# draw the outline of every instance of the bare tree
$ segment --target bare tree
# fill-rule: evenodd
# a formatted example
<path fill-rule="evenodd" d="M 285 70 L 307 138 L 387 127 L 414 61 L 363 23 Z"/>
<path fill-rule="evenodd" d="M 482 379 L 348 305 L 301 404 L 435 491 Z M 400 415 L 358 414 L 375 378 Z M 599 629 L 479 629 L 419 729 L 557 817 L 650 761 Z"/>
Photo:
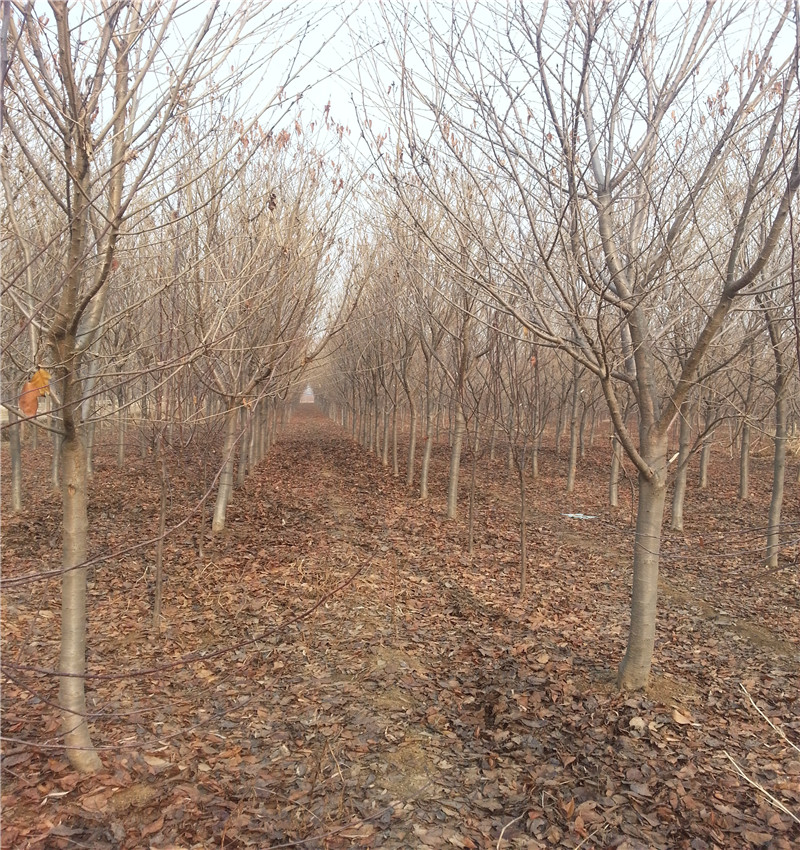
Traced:
<path fill-rule="evenodd" d="M 623 689 L 638 689 L 647 683 L 655 639 L 660 541 L 668 476 L 667 449 L 669 429 L 702 373 L 708 354 L 724 337 L 734 301 L 757 286 L 776 248 L 800 183 L 797 70 L 800 21 L 794 0 L 777 7 L 720 8 L 710 4 L 677 18 L 656 4 L 547 4 L 535 12 L 522 4 L 500 9 L 480 5 L 414 20 L 404 9 L 387 22 L 401 83 L 395 126 L 404 168 L 387 162 L 385 175 L 412 215 L 418 196 L 435 199 L 466 240 L 482 249 L 465 270 L 460 253 L 430 233 L 430 243 L 452 270 L 469 281 L 542 341 L 562 349 L 598 379 L 619 441 L 638 471 L 639 491 L 629 638 L 617 681 Z M 681 365 L 663 366 L 670 356 L 664 342 L 687 300 L 700 306 L 704 321 L 688 341 Z M 638 405 L 638 434 L 623 419 L 622 388 L 631 388 Z M 426 32 L 424 60 L 410 54 L 408 32 L 416 26 Z M 459 172 L 460 199 L 442 191 L 443 175 Z M 747 35 L 736 43 L 727 36 L 745 23 Z M 723 204 L 733 204 L 727 218 L 715 214 Z M 521 307 L 514 299 L 520 290 L 528 296 Z"/>
<path fill-rule="evenodd" d="M 78 769 L 91 772 L 101 766 L 88 732 L 84 679 L 86 630 L 87 464 L 82 417 L 93 350 L 108 321 L 107 307 L 118 265 L 115 255 L 120 241 L 148 216 L 155 201 L 151 190 L 160 180 L 170 194 L 181 187 L 180 164 L 173 141 L 181 126 L 191 123 L 200 103 L 231 96 L 243 79 L 260 75 L 275 52 L 265 48 L 257 59 L 236 54 L 238 46 L 272 36 L 295 18 L 295 6 L 265 13 L 263 4 L 246 4 L 232 11 L 213 4 L 190 16 L 190 3 L 115 2 L 92 7 L 53 1 L 47 16 L 22 3 L 4 4 L 3 26 L 8 32 L 7 73 L 4 86 L 3 121 L 4 161 L 12 156 L 25 163 L 29 183 L 12 187 L 12 203 L 29 211 L 37 204 L 26 200 L 37 192 L 54 213 L 42 222 L 29 251 L 20 250 L 23 261 L 4 275 L 4 293 L 31 324 L 41 327 L 49 345 L 61 436 L 59 464 L 63 511 L 62 641 L 59 674 L 64 737 L 69 757 Z M 284 112 L 281 89 L 276 87 L 251 114 L 253 123 L 272 105 Z M 285 87 L 300 68 L 290 62 L 281 77 Z M 4 163 L 5 175 L 14 171 Z M 231 151 L 219 150 L 220 159 Z"/>

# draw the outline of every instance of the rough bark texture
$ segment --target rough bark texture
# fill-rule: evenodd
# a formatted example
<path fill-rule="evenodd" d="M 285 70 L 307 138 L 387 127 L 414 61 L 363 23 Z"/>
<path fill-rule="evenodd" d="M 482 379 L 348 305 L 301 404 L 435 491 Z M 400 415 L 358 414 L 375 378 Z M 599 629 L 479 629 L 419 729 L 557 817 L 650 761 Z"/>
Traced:
<path fill-rule="evenodd" d="M 780 528 L 783 498 L 784 498 L 787 447 L 787 407 L 785 399 L 781 394 L 776 405 L 776 432 L 774 440 L 775 451 L 773 465 L 773 480 L 768 522 L 766 562 L 769 567 L 777 568 L 780 551 Z"/>
<path fill-rule="evenodd" d="M 15 513 L 22 510 L 22 475 L 20 423 L 14 411 L 8 410 L 10 463 L 11 467 L 11 510 Z"/>
<path fill-rule="evenodd" d="M 685 401 L 681 406 L 679 436 L 679 449 L 673 495 L 671 527 L 674 530 L 683 530 L 684 506 L 688 475 L 688 466 L 691 443 L 690 404 Z"/>
<path fill-rule="evenodd" d="M 576 360 L 573 375 L 573 380 L 572 395 L 570 415 L 570 442 L 567 477 L 567 492 L 571 494 L 574 490 L 578 455 L 579 427 L 579 418 L 578 414 L 580 385 L 579 376 L 579 369 Z"/>
<path fill-rule="evenodd" d="M 420 499 L 425 501 L 428 497 L 428 484 L 429 468 L 432 451 L 433 437 L 433 425 L 431 404 L 430 397 L 426 396 L 426 401 L 424 427 L 424 444 L 421 467 L 420 478 Z"/>
<path fill-rule="evenodd" d="M 460 405 L 456 406 L 451 452 L 447 501 L 447 517 L 454 520 L 457 515 L 459 474 L 463 439 L 466 425 L 464 415 Z"/>
<path fill-rule="evenodd" d="M 644 456 L 653 471 L 650 479 L 643 474 L 639 475 L 639 500 L 634 548 L 633 576 L 630 630 L 626 652 L 619 669 L 618 684 L 622 690 L 637 690 L 645 687 L 649 676 L 655 640 L 655 634 L 661 533 L 666 495 L 666 438 L 651 446 Z"/>
<path fill-rule="evenodd" d="M 85 693 L 86 613 L 87 569 L 82 565 L 86 560 L 88 524 L 87 503 L 86 453 L 79 436 L 73 435 L 63 440 L 61 447 L 61 465 L 63 524 L 63 543 L 62 564 L 65 571 L 62 578 L 61 649 L 59 666 L 60 680 L 59 701 L 64 739 L 71 763 L 81 772 L 94 772 L 102 768 L 102 764 L 92 745 L 88 727 Z"/>
<path fill-rule="evenodd" d="M 525 475 L 524 475 L 526 456 L 525 446 L 523 444 L 517 464 L 518 478 L 518 482 L 520 497 L 520 514 L 519 518 L 520 532 L 520 596 L 524 596 L 526 592 L 527 574 L 527 552 L 526 493 Z"/>
<path fill-rule="evenodd" d="M 738 499 L 745 502 L 749 497 L 749 488 L 751 429 L 749 422 L 745 420 L 742 425 L 740 452 L 739 476 Z"/>
<path fill-rule="evenodd" d="M 225 525 L 227 508 L 232 491 L 233 481 L 234 451 L 238 411 L 234 406 L 226 413 L 226 427 L 223 451 L 223 461 L 224 465 L 220 476 L 212 524 L 212 532 L 217 533 L 225 529 Z"/>
<path fill-rule="evenodd" d="M 620 442 L 615 434 L 612 438 L 612 453 L 610 474 L 609 481 L 609 506 L 617 508 L 619 503 L 619 484 L 621 465 L 622 447 Z"/>
<path fill-rule="evenodd" d="M 413 486 L 417 433 L 417 412 L 416 407 L 413 403 L 409 394 L 410 419 L 409 432 L 409 442 L 406 477 L 406 486 L 409 487 Z"/>

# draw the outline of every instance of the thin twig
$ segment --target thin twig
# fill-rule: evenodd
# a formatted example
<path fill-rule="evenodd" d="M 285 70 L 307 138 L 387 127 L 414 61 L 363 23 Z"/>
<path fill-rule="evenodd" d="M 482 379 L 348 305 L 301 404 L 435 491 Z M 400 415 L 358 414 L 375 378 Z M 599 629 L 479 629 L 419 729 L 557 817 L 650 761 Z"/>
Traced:
<path fill-rule="evenodd" d="M 800 824 L 800 818 L 791 811 L 779 800 L 767 791 L 764 787 L 748 776 L 726 750 L 722 752 L 730 761 L 734 766 L 738 774 L 749 784 L 761 792 L 773 806 L 790 817 L 798 824 Z"/>
<path fill-rule="evenodd" d="M 740 682 L 740 687 L 747 697 L 753 707 L 758 713 L 780 737 L 796 751 L 800 754 L 800 748 L 789 739 L 783 730 L 775 725 L 757 705 L 752 698 L 744 684 Z"/>
<path fill-rule="evenodd" d="M 496 847 L 496 850 L 500 850 L 502 841 L 503 841 L 506 830 L 523 817 L 523 815 L 520 815 L 512 820 L 504 826 L 500 833 Z"/>

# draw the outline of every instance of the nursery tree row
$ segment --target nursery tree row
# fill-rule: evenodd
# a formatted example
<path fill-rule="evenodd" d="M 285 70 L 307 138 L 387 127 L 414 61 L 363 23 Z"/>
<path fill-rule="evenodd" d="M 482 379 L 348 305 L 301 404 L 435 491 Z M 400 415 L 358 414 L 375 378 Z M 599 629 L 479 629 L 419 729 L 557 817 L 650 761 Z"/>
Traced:
<path fill-rule="evenodd" d="M 86 560 L 91 533 L 88 512 L 95 430 L 116 422 L 118 463 L 123 466 L 131 433 L 143 450 L 163 455 L 166 445 L 209 434 L 222 442 L 222 466 L 209 474 L 214 492 L 213 530 L 223 529 L 235 474 L 242 478 L 266 451 L 283 408 L 300 392 L 303 369 L 317 356 L 350 303 L 349 245 L 338 224 L 351 178 L 339 152 L 345 129 L 327 109 L 305 115 L 301 103 L 314 55 L 336 33 L 335 21 L 311 18 L 297 6 L 248 3 L 233 11 L 215 4 L 115 2 L 94 7 L 54 2 L 45 10 L 25 4 L 3 3 L 2 159 L 4 248 L 3 401 L 11 444 L 13 511 L 36 493 L 22 493 L 20 469 L 27 453 L 52 442 L 52 483 L 62 494 L 63 524 L 60 696 L 65 742 L 75 765 L 89 771 L 100 765 L 88 734 L 83 678 L 86 649 Z"/>
<path fill-rule="evenodd" d="M 548 419 L 571 422 L 568 490 L 574 480 L 576 448 L 586 407 L 596 415 L 598 397 L 613 426 L 612 502 L 622 453 L 639 477 L 630 630 L 618 680 L 621 688 L 641 688 L 649 676 L 655 634 L 659 557 L 668 483 L 676 477 L 672 521 L 680 529 L 688 457 L 698 441 L 705 476 L 712 437 L 725 422 L 742 451 L 740 498 L 748 495 L 748 458 L 754 428 L 774 442 L 772 505 L 767 520 L 766 560 L 777 565 L 790 410 L 797 397 L 798 305 L 798 187 L 800 183 L 799 18 L 795 2 L 773 5 L 706 4 L 679 16 L 660 4 L 519 4 L 420 9 L 386 6 L 376 13 L 387 36 L 385 52 L 374 54 L 373 82 L 362 105 L 363 127 L 383 177 L 384 240 L 376 244 L 369 300 L 359 305 L 364 317 L 339 352 L 329 392 L 367 446 L 380 446 L 385 463 L 399 403 L 407 411 L 411 435 L 405 481 L 414 483 L 417 432 L 423 442 L 419 494 L 427 494 L 431 423 L 444 408 L 452 425 L 447 515 L 454 516 L 462 446 L 501 431 L 521 480 L 528 459 L 535 474 L 537 445 Z"/>

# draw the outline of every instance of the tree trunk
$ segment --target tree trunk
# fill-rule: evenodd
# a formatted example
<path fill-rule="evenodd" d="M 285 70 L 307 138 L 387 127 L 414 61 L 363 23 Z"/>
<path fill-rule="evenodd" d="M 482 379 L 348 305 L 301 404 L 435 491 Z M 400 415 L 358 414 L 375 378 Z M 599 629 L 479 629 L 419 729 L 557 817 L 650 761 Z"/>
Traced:
<path fill-rule="evenodd" d="M 395 400 L 392 413 L 392 473 L 394 477 L 399 477 L 399 462 L 397 437 L 398 425 L 397 421 L 398 413 L 396 398 Z"/>
<path fill-rule="evenodd" d="M 414 475 L 416 444 L 417 434 L 417 412 L 416 407 L 409 392 L 408 397 L 410 411 L 409 442 L 406 479 L 406 486 L 409 487 L 413 486 Z"/>
<path fill-rule="evenodd" d="M 478 429 L 476 423 L 476 432 L 472 450 L 469 499 L 468 520 L 468 554 L 472 557 L 474 549 L 474 524 L 476 483 L 478 436 Z"/>
<path fill-rule="evenodd" d="M 125 468 L 125 443 L 126 415 L 123 407 L 121 403 L 118 412 L 117 454 L 117 468 Z"/>
<path fill-rule="evenodd" d="M 226 413 L 226 425 L 222 459 L 223 465 L 218 487 L 212 524 L 212 533 L 218 533 L 225 529 L 225 524 L 227 507 L 232 493 L 234 457 L 237 421 L 239 416 L 239 410 L 233 405 Z"/>
<path fill-rule="evenodd" d="M 738 498 L 741 502 L 749 498 L 750 449 L 751 441 L 751 427 L 749 422 L 746 418 L 742 424 L 741 435 Z"/>
<path fill-rule="evenodd" d="M 661 534 L 666 496 L 666 436 L 650 447 L 644 446 L 643 457 L 653 471 L 652 479 L 648 480 L 643 474 L 639 474 L 639 497 L 634 545 L 633 576 L 630 631 L 625 655 L 620 665 L 618 676 L 618 686 L 623 690 L 637 690 L 645 687 L 648 680 L 654 650 Z"/>
<path fill-rule="evenodd" d="M 711 443 L 711 435 L 709 434 L 703 443 L 700 454 L 699 473 L 699 486 L 701 490 L 706 490 L 708 486 L 708 470 L 710 457 Z"/>
<path fill-rule="evenodd" d="M 273 404 L 273 413 L 270 426 L 269 437 L 269 443 L 270 447 L 274 445 L 277 438 L 279 420 L 282 419 L 283 411 L 282 409 L 279 414 L 277 403 Z"/>
<path fill-rule="evenodd" d="M 236 478 L 236 485 L 237 489 L 243 486 L 245 482 L 248 468 L 249 460 L 250 431 L 249 420 L 249 414 L 247 408 L 242 405 L 241 412 L 241 423 L 242 435 L 239 444 L 239 453 Z"/>
<path fill-rule="evenodd" d="M 582 461 L 585 457 L 585 430 L 586 422 L 589 410 L 588 406 L 583 406 L 580 417 L 579 434 L 578 445 L 579 443 L 579 451 L 578 456 Z"/>
<path fill-rule="evenodd" d="M 780 528 L 785 479 L 787 447 L 787 406 L 784 392 L 779 392 L 776 404 L 776 431 L 774 441 L 774 454 L 772 492 L 769 512 L 767 536 L 766 565 L 772 568 L 777 568 L 780 550 Z"/>
<path fill-rule="evenodd" d="M 162 435 L 160 450 L 160 483 L 161 487 L 158 535 L 156 547 L 155 582 L 154 593 L 153 616 L 152 626 L 155 634 L 160 633 L 162 602 L 163 578 L 163 556 L 166 521 L 167 491 L 167 476 L 166 461 Z"/>
<path fill-rule="evenodd" d="M 22 509 L 22 475 L 21 442 L 20 433 L 21 425 L 15 412 L 9 408 L 8 413 L 10 462 L 11 468 L 11 513 L 19 513 Z"/>
<path fill-rule="evenodd" d="M 612 451 L 611 466 L 609 482 L 609 506 L 616 508 L 619 504 L 619 486 L 622 458 L 622 446 L 616 434 L 612 435 Z"/>
<path fill-rule="evenodd" d="M 62 595 L 59 703 L 65 744 L 70 761 L 80 772 L 94 772 L 102 769 L 102 764 L 92 744 L 88 729 L 85 686 L 87 568 L 83 565 L 86 559 L 88 528 L 86 458 L 84 446 L 79 436 L 74 433 L 61 441 L 61 463 L 63 526 L 62 564 L 64 571 L 62 578 Z"/>
<path fill-rule="evenodd" d="M 432 407 L 429 395 L 426 399 L 424 422 L 424 446 L 421 466 L 420 481 L 420 500 L 427 500 L 428 496 L 428 490 L 429 468 L 432 451 L 433 434 Z"/>
<path fill-rule="evenodd" d="M 388 468 L 389 464 L 389 446 L 390 424 L 390 416 L 387 398 L 384 402 L 383 409 L 383 424 L 382 447 L 381 463 L 383 468 Z"/>
<path fill-rule="evenodd" d="M 676 474 L 673 493 L 671 526 L 672 530 L 683 530 L 683 513 L 688 476 L 688 468 L 691 444 L 691 406 L 688 400 L 681 405 L 680 414 L 679 437 L 679 449 Z"/>
<path fill-rule="evenodd" d="M 560 457 L 561 444 L 561 440 L 563 432 L 564 418 L 564 400 L 560 398 L 557 413 L 557 417 L 555 431 L 555 453 L 557 457 Z"/>
<path fill-rule="evenodd" d="M 507 432 L 508 441 L 507 442 L 507 471 L 509 475 L 514 468 L 514 448 L 513 444 L 514 422 L 514 412 L 512 407 L 509 412 Z"/>
<path fill-rule="evenodd" d="M 55 429 L 53 432 L 53 450 L 51 466 L 51 482 L 54 492 L 60 492 L 60 473 L 61 457 L 62 437 Z"/>
<path fill-rule="evenodd" d="M 518 478 L 520 497 L 520 574 L 520 596 L 524 597 L 526 591 L 527 573 L 527 534 L 526 511 L 526 491 L 524 471 L 526 460 L 526 446 L 523 444 L 517 466 L 518 468 Z"/>
<path fill-rule="evenodd" d="M 567 493 L 572 493 L 574 490 L 578 453 L 579 423 L 578 411 L 579 403 L 579 364 L 574 360 L 573 386 L 570 419 L 570 443 L 567 478 Z"/>
<path fill-rule="evenodd" d="M 464 415 L 459 403 L 456 407 L 451 450 L 447 503 L 447 517 L 454 520 L 457 515 L 458 493 L 461 454 L 463 442 L 463 438 L 466 425 Z"/>
<path fill-rule="evenodd" d="M 91 480 L 94 474 L 93 459 L 93 454 L 96 431 L 96 421 L 91 421 L 85 426 L 86 440 L 86 465 L 87 477 Z"/>

